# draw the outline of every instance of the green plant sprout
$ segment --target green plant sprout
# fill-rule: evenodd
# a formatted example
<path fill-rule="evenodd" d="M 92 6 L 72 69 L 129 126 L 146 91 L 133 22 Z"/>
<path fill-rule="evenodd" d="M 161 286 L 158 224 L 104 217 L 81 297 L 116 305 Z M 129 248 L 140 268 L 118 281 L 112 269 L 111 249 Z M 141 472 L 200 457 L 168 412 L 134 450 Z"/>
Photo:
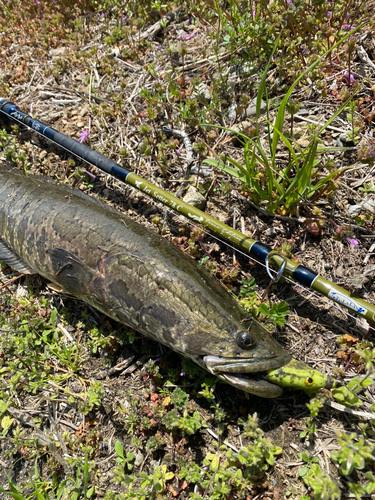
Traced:
<path fill-rule="evenodd" d="M 27 154 L 24 149 L 20 147 L 19 142 L 14 138 L 10 137 L 5 129 L 1 129 L 0 132 L 0 147 L 3 151 L 4 158 L 11 162 L 19 168 L 26 172 L 31 165 L 30 160 Z"/>
<path fill-rule="evenodd" d="M 318 427 L 318 422 L 316 418 L 318 416 L 319 410 L 324 406 L 321 400 L 317 398 L 314 398 L 306 405 L 310 412 L 311 416 L 307 418 L 306 423 L 306 429 L 300 433 L 300 437 L 303 438 L 309 437 L 309 440 L 313 440 L 317 431 Z"/>
<path fill-rule="evenodd" d="M 371 182 L 368 183 L 364 182 L 362 186 L 358 188 L 359 191 L 368 194 L 366 193 L 371 193 L 375 192 L 375 187 L 373 183 Z"/>
<path fill-rule="evenodd" d="M 67 477 L 61 483 L 57 483 L 54 488 L 40 475 L 37 460 L 35 460 L 34 467 L 34 474 L 30 481 L 30 485 L 32 488 L 33 494 L 25 496 L 20 488 L 9 478 L 7 491 L 0 485 L 0 492 L 8 495 L 15 500 L 29 500 L 32 498 L 39 500 L 62 500 L 69 497 L 72 500 L 87 500 L 95 498 L 95 487 L 91 486 L 90 464 L 86 455 L 83 463 L 77 463 L 76 477 Z"/>
<path fill-rule="evenodd" d="M 117 453 L 118 457 L 116 458 L 116 462 L 125 469 L 125 470 L 130 472 L 133 468 L 132 462 L 133 462 L 135 458 L 133 453 L 128 451 L 125 455 L 123 447 L 120 441 L 116 441 L 115 446 L 115 452 Z"/>
<path fill-rule="evenodd" d="M 360 136 L 358 134 L 361 128 L 361 123 L 359 123 L 357 118 L 355 116 L 356 107 L 356 103 L 353 101 L 348 104 L 348 105 L 345 109 L 345 111 L 347 111 L 346 117 L 350 124 L 351 128 L 350 132 L 347 133 L 347 136 L 348 140 L 356 145 L 359 141 L 360 140 Z"/>
<path fill-rule="evenodd" d="M 359 396 L 367 387 L 369 387 L 375 383 L 375 349 L 372 343 L 368 342 L 363 342 L 354 352 L 359 360 L 364 364 L 366 371 L 364 377 L 357 376 L 352 378 L 347 385 L 335 388 L 332 389 L 332 394 L 336 401 L 349 407 L 362 405 L 362 402 Z"/>

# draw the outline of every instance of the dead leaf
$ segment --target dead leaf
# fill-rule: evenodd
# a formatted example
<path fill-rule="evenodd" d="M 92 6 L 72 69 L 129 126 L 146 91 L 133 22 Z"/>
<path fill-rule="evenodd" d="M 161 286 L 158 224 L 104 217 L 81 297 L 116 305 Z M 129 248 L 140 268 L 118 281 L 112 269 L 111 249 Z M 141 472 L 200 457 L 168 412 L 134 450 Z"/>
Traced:
<path fill-rule="evenodd" d="M 338 351 L 336 355 L 338 359 L 340 359 L 344 361 L 347 361 L 348 357 L 347 353 L 343 351 Z"/>
<path fill-rule="evenodd" d="M 169 485 L 168 488 L 173 497 L 177 497 L 179 493 L 172 485 Z"/>
<path fill-rule="evenodd" d="M 346 343 L 351 345 L 358 342 L 359 339 L 351 336 L 351 335 L 348 334 L 344 334 L 343 337 Z"/>
<path fill-rule="evenodd" d="M 352 353 L 352 359 L 356 364 L 360 365 L 364 364 L 364 360 L 360 355 L 356 353 Z"/>

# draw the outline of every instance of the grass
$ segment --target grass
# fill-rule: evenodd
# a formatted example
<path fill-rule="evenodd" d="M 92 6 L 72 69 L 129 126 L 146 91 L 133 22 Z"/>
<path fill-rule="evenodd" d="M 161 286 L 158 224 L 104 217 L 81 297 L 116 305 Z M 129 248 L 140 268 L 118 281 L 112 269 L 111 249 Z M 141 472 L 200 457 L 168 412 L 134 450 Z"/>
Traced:
<path fill-rule="evenodd" d="M 87 144 L 172 191 L 180 184 L 184 165 L 183 144 L 162 132 L 161 125 L 188 131 L 199 168 L 208 163 L 217 175 L 227 174 L 218 185 L 204 178 L 188 178 L 206 197 L 213 193 L 221 206 L 232 203 L 232 191 L 281 216 L 302 214 L 317 226 L 315 235 L 331 239 L 329 218 L 317 202 L 329 203 L 344 191 L 343 173 L 357 161 L 373 163 L 374 147 L 366 132 L 372 121 L 368 107 L 373 95 L 370 79 L 359 79 L 355 69 L 355 40 L 374 26 L 366 1 L 311 2 L 275 0 L 272 5 L 232 0 L 224 8 L 218 1 L 175 2 L 64 1 L 0 0 L 3 14 L 0 20 L 3 58 L 0 62 L 0 96 L 16 101 L 37 118 L 78 139 L 87 128 Z M 296 499 L 334 499 L 350 494 L 358 499 L 375 491 L 373 464 L 375 455 L 373 407 L 374 349 L 372 342 L 343 335 L 330 352 L 340 360 L 333 374 L 346 384 L 303 401 L 299 407 L 290 394 L 282 403 L 265 403 L 233 391 L 195 366 L 164 351 L 132 331 L 124 329 L 82 305 L 54 294 L 36 281 L 20 281 L 2 289 L 0 316 L 0 390 L 1 458 L 9 465 L 1 477 L 2 494 L 16 499 L 105 498 L 247 499 L 268 493 Z M 236 261 L 220 260 L 220 251 L 198 231 L 181 225 L 178 233 L 171 234 L 166 218 L 158 212 L 151 219 L 157 231 L 173 240 L 181 249 L 198 258 L 263 322 L 284 325 L 288 310 L 285 303 L 261 302 L 253 280 Z M 51 149 L 43 156 L 19 128 L 4 128 L 0 135 L 1 156 L 12 166 L 56 177 L 95 193 L 96 180 L 90 167 Z M 313 87 L 321 100 L 330 99 L 330 113 L 318 129 L 306 127 L 298 137 L 295 117 Z M 228 129 L 240 123 L 241 115 L 252 99 L 258 111 L 245 132 L 236 132 L 241 143 L 236 149 L 227 147 Z M 345 147 L 325 147 L 322 142 L 338 117 L 350 124 Z M 95 375 L 120 364 L 131 354 L 142 360 L 129 366 L 129 373 L 99 380 Z M 142 36 L 147 28 L 176 7 L 172 30 L 165 19 L 160 36 L 149 39 Z M 108 180 L 99 194 L 122 209 L 118 184 Z M 350 237 L 359 235 L 359 228 L 372 230 L 373 216 L 363 213 L 350 223 Z M 295 345 L 316 341 L 313 328 L 307 320 Z M 130 201 L 125 210 L 145 212 L 143 199 L 129 192 Z M 326 405 L 333 400 L 352 410 L 347 420 Z M 299 243 L 298 231 L 280 243 L 286 252 Z M 328 434 L 334 446 L 324 455 L 319 446 Z M 357 190 L 361 198 L 372 192 L 370 181 Z M 236 104 L 235 124 L 228 123 L 229 108 Z M 299 450 L 290 449 L 279 437 L 285 434 Z M 210 99 L 202 98 L 202 84 L 209 82 Z M 3 280 L 14 276 L 9 269 L 2 268 Z M 260 115 L 261 99 L 266 102 L 266 114 Z"/>
<path fill-rule="evenodd" d="M 320 156 L 332 150 L 332 148 L 318 147 L 321 135 L 326 129 L 344 109 L 350 109 L 351 113 L 347 115 L 348 119 L 352 124 L 352 129 L 349 136 L 353 141 L 358 140 L 356 134 L 360 128 L 354 126 L 354 119 L 355 104 L 352 100 L 359 88 L 351 95 L 347 99 L 327 121 L 319 127 L 312 127 L 308 136 L 309 145 L 305 149 L 299 146 L 293 135 L 293 124 L 289 138 L 281 132 L 285 129 L 285 113 L 288 108 L 293 119 L 292 105 L 290 98 L 296 86 L 305 76 L 310 74 L 319 63 L 354 33 L 357 28 L 352 33 L 348 34 L 331 47 L 300 74 L 290 87 L 281 101 L 273 124 L 267 120 L 267 129 L 269 156 L 267 149 L 263 146 L 259 136 L 259 122 L 261 103 L 264 96 L 266 101 L 266 116 L 270 115 L 270 104 L 267 96 L 266 81 L 270 64 L 276 50 L 280 42 L 280 35 L 278 38 L 262 77 L 256 99 L 256 125 L 253 132 L 254 138 L 249 138 L 244 134 L 227 129 L 237 135 L 243 143 L 244 149 L 243 167 L 240 161 L 225 156 L 220 160 L 207 159 L 202 162 L 216 167 L 240 179 L 243 184 L 242 188 L 256 204 L 260 203 L 271 213 L 282 209 L 283 213 L 295 211 L 298 204 L 311 198 L 318 199 L 321 193 L 325 193 L 332 181 L 337 180 L 340 176 L 349 166 L 342 169 L 336 169 L 319 179 L 320 170 Z M 289 163 L 282 169 L 278 164 L 278 147 L 280 139 L 289 153 Z M 318 191 L 319 195 L 315 196 Z"/>

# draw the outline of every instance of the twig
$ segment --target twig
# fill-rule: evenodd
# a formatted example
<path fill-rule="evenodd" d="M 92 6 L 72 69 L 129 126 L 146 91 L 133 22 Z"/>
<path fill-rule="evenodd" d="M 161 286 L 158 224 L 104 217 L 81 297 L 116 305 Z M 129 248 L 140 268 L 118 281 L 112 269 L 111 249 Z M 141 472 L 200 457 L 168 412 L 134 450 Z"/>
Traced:
<path fill-rule="evenodd" d="M 375 413 L 373 412 L 366 412 L 362 411 L 354 410 L 336 402 L 330 401 L 325 401 L 324 405 L 330 406 L 330 407 L 342 412 L 348 413 L 355 416 L 361 417 L 366 420 L 374 420 L 375 418 Z"/>
<path fill-rule="evenodd" d="M 119 372 L 126 369 L 132 362 L 135 356 L 133 355 L 123 361 L 119 363 L 113 367 L 99 372 L 94 377 L 98 380 L 102 380 Z"/>
<path fill-rule="evenodd" d="M 168 13 L 161 19 L 151 26 L 139 36 L 140 40 L 143 40 L 147 38 L 154 38 L 162 29 L 166 24 L 174 20 L 176 16 L 177 12 L 179 12 L 180 8 L 175 8 L 170 12 Z"/>
<path fill-rule="evenodd" d="M 1 291 L 4 288 L 8 287 L 8 286 L 16 281 L 22 277 L 26 275 L 24 274 L 22 274 L 10 280 L 1 286 L 0 289 Z"/>
<path fill-rule="evenodd" d="M 297 114 L 295 114 L 294 117 L 295 119 L 299 118 L 298 119 L 315 125 L 324 126 L 324 124 L 307 118 L 301 115 Z M 341 133 L 345 133 L 345 134 L 349 131 L 341 129 L 330 125 L 325 128 Z"/>
<path fill-rule="evenodd" d="M 219 440 L 219 437 L 217 433 L 216 433 L 212 430 L 208 428 L 206 428 L 206 432 L 207 432 L 213 437 L 218 440 Z M 237 453 L 240 451 L 235 447 L 235 446 L 231 444 L 230 444 L 227 440 L 223 442 L 223 443 Z"/>

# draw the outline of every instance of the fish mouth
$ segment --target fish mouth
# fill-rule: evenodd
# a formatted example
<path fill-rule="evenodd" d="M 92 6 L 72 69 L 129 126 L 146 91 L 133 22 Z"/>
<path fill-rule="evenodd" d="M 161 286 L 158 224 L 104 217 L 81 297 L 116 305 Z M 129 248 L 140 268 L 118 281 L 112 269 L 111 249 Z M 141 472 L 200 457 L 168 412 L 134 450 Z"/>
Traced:
<path fill-rule="evenodd" d="M 289 363 L 292 357 L 286 352 L 284 352 L 279 355 L 274 357 L 258 359 L 248 359 L 222 358 L 215 356 L 204 356 L 203 363 L 206 370 L 235 387 L 246 392 L 257 395 L 264 398 L 272 398 L 280 396 L 283 391 L 281 387 L 263 379 L 261 373 L 276 369 Z"/>

